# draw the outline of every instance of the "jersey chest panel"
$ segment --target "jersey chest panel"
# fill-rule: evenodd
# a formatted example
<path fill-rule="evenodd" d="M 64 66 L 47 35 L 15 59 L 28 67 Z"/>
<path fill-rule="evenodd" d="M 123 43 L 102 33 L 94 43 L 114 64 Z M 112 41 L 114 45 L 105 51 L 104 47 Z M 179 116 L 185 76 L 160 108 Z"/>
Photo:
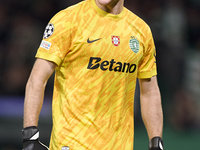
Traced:
<path fill-rule="evenodd" d="M 77 28 L 76 34 L 73 38 L 72 43 L 71 50 L 66 57 L 65 61 L 75 63 L 76 60 L 79 60 L 80 67 L 90 68 L 94 69 L 97 64 L 103 71 L 110 70 L 110 71 L 114 70 L 118 72 L 123 71 L 123 65 L 128 64 L 132 65 L 130 72 L 136 71 L 139 61 L 142 57 L 143 53 L 143 49 L 142 42 L 139 41 L 140 36 L 125 22 L 123 20 L 118 22 L 104 19 L 104 21 L 100 19 L 101 20 L 94 23 L 88 23 L 86 22 L 87 26 L 81 28 Z M 124 68 L 125 73 L 128 70 Z M 119 67 L 116 70 L 115 67 Z M 136 51 L 133 50 L 136 49 Z M 131 41 L 136 41 L 134 42 Z"/>

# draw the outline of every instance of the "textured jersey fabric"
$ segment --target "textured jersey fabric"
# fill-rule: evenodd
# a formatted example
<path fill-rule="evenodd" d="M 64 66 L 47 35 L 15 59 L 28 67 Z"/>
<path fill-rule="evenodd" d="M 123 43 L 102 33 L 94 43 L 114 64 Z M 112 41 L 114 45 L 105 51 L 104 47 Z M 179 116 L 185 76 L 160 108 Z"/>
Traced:
<path fill-rule="evenodd" d="M 73 150 L 133 150 L 134 125 L 134 97 L 136 82 L 136 78 L 150 78 L 158 73 L 156 72 L 155 53 L 155 48 L 150 28 L 145 22 L 126 8 L 119 14 L 115 15 L 107 13 L 102 10 L 96 5 L 95 0 L 87 0 L 79 3 L 57 13 L 51 20 L 45 32 L 44 38 L 35 57 L 51 61 L 57 64 L 55 72 L 55 78 L 52 107 L 53 125 L 50 143 L 50 150 L 60 150 L 64 147 Z"/>

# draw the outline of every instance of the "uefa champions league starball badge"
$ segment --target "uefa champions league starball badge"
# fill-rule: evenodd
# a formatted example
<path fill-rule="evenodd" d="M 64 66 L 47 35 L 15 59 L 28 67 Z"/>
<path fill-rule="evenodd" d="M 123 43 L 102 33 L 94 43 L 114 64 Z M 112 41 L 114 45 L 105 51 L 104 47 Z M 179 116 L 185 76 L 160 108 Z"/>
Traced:
<path fill-rule="evenodd" d="M 53 34 L 54 30 L 54 25 L 51 23 L 49 23 L 46 27 L 45 31 L 44 32 L 43 38 L 46 39 L 48 38 Z"/>
<path fill-rule="evenodd" d="M 131 36 L 131 39 L 129 41 L 129 45 L 131 49 L 134 53 L 138 53 L 139 49 L 139 43 L 138 39 L 133 36 Z"/>

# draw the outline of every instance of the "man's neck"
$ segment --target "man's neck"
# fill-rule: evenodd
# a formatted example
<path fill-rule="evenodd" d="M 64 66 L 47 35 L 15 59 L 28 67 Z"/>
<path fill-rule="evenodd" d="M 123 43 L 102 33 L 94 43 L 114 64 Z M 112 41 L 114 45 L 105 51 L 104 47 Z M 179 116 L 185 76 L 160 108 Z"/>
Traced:
<path fill-rule="evenodd" d="M 113 2 L 106 5 L 102 4 L 99 3 L 98 0 L 95 0 L 96 3 L 99 8 L 106 12 L 117 15 L 118 14 L 119 14 L 123 11 L 124 1 L 125 0 L 118 0 L 117 2 Z"/>

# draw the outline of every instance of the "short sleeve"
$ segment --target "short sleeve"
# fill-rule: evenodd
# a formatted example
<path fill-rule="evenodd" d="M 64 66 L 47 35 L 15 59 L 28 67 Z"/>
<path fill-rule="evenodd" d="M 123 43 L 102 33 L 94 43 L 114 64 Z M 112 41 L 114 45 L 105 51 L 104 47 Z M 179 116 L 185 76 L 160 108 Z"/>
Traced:
<path fill-rule="evenodd" d="M 40 58 L 51 61 L 55 63 L 59 66 L 65 56 L 68 52 L 70 48 L 71 42 L 71 21 L 69 16 L 68 18 L 68 13 L 63 10 L 62 10 L 53 17 L 50 21 L 46 27 L 44 32 L 43 39 L 38 50 L 36 54 L 36 58 Z"/>
<path fill-rule="evenodd" d="M 150 78 L 156 75 L 157 75 L 156 58 L 156 53 L 154 41 L 152 35 L 150 28 L 149 29 L 147 34 L 147 38 L 144 48 L 145 48 L 143 54 L 143 56 L 139 63 L 138 72 L 137 77 L 140 78 Z"/>

